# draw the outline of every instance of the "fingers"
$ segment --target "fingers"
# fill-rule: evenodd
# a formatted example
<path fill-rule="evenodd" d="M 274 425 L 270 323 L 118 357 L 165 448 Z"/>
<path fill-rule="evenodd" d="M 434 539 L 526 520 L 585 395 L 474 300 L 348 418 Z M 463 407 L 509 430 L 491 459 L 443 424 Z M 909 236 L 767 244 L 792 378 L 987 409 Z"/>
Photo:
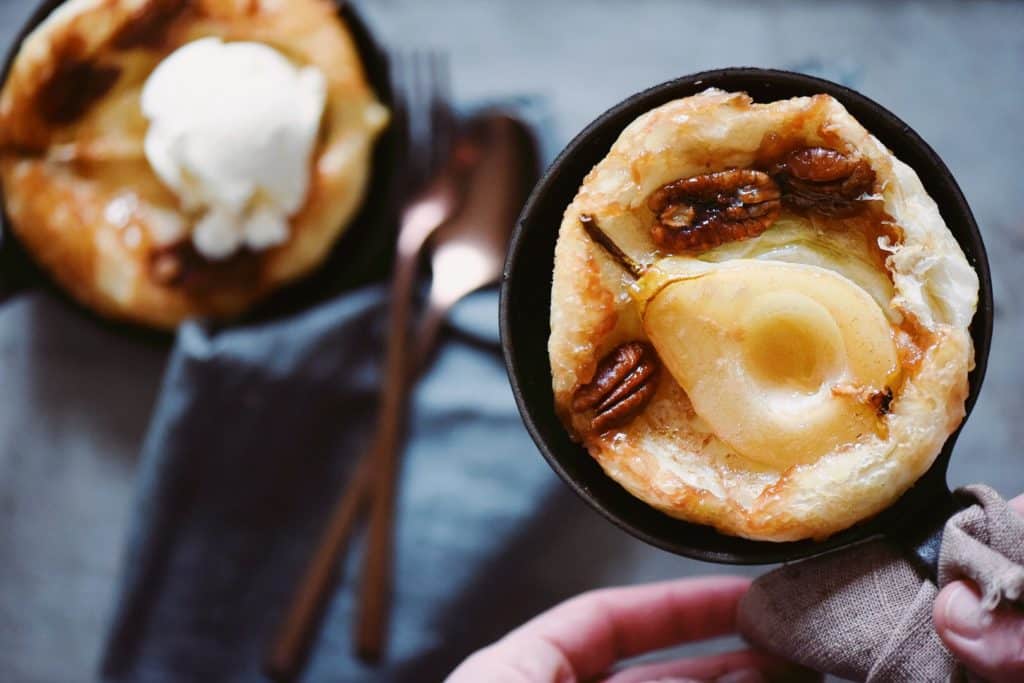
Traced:
<path fill-rule="evenodd" d="M 1015 510 L 1018 514 L 1024 515 L 1024 494 L 1022 494 L 1009 501 L 1009 506 Z"/>
<path fill-rule="evenodd" d="M 718 681 L 722 683 L 755 683 L 769 681 L 783 681 L 796 683 L 804 681 L 821 681 L 820 674 L 806 670 L 773 657 L 750 650 L 745 650 L 694 659 L 684 659 L 640 665 L 622 670 L 607 678 L 603 683 L 647 683 L 651 681 Z"/>
<path fill-rule="evenodd" d="M 536 680 L 567 681 L 592 678 L 606 671 L 620 659 L 684 642 L 709 638 L 734 632 L 738 602 L 749 586 L 749 580 L 741 577 L 704 577 L 635 586 L 591 591 L 569 600 L 538 616 L 493 645 L 475 654 L 454 672 L 450 681 L 502 680 Z"/>
<path fill-rule="evenodd" d="M 966 667 L 987 679 L 995 682 L 1024 680 L 1024 612 L 1011 606 L 1000 607 L 994 612 L 989 612 L 981 606 L 979 595 L 970 584 L 958 581 L 947 585 L 939 594 L 934 604 L 933 619 L 939 636 L 955 656 L 963 662 Z"/>
<path fill-rule="evenodd" d="M 530 683 L 537 681 L 556 683 L 575 683 L 578 679 L 562 652 L 551 644 L 542 641 L 530 642 L 523 640 L 511 642 L 503 640 L 473 654 L 454 670 L 444 683 L 477 683 L 484 681 L 491 683 Z"/>
<path fill-rule="evenodd" d="M 700 640 L 734 632 L 738 602 L 749 586 L 749 580 L 741 577 L 704 577 L 636 586 L 605 589 L 585 593 L 557 606 L 509 634 L 506 639 L 548 643 L 561 652 L 572 671 L 580 678 L 593 677 L 607 670 L 618 660 L 679 643 Z"/>
<path fill-rule="evenodd" d="M 933 609 L 933 620 L 939 636 L 955 656 L 971 670 L 993 681 L 1015 681 L 1024 679 L 1024 611 L 1004 606 L 992 613 L 982 608 L 978 593 L 970 583 L 957 580 L 944 587 L 937 597 Z M 1024 516 L 1024 494 L 1009 501 L 1010 507 Z"/>
<path fill-rule="evenodd" d="M 1014 681 L 1024 679 L 1024 611 L 1005 606 L 992 613 L 982 608 L 978 593 L 970 582 L 955 581 L 944 587 L 937 597 L 933 609 L 933 620 L 937 633 L 953 654 L 971 670 L 993 681 Z M 1009 506 L 1024 516 L 1024 494 L 1009 501 Z"/>

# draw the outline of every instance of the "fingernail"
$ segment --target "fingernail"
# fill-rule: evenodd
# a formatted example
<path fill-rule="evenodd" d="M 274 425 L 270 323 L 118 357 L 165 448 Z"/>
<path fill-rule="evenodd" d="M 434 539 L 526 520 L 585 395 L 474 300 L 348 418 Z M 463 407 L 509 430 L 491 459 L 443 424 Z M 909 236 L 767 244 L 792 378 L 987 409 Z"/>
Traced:
<path fill-rule="evenodd" d="M 983 609 L 977 596 L 968 588 L 962 585 L 957 585 L 946 604 L 944 613 L 946 624 L 951 631 L 964 638 L 973 640 L 979 638 L 991 620 L 991 614 Z"/>
<path fill-rule="evenodd" d="M 715 683 L 766 683 L 766 680 L 761 672 L 755 669 L 745 669 L 731 672 L 715 679 Z"/>

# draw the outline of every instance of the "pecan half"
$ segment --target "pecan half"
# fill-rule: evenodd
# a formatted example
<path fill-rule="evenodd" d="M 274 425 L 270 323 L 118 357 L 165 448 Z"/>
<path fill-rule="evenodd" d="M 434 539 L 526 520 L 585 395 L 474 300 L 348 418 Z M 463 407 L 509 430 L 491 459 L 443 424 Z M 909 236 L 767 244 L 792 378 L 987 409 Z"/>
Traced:
<path fill-rule="evenodd" d="M 648 206 L 658 218 L 651 229 L 652 237 L 658 246 L 672 252 L 681 252 L 709 249 L 724 243 L 757 236 L 770 226 L 780 213 L 780 193 L 775 181 L 766 173 L 751 169 L 731 169 L 672 181 L 657 190 L 648 198 Z"/>
<path fill-rule="evenodd" d="M 775 177 L 783 191 L 783 200 L 789 205 L 799 209 L 811 209 L 827 215 L 843 215 L 855 211 L 858 206 L 857 201 L 864 195 L 872 191 L 876 175 L 866 160 L 852 158 L 836 150 L 820 147 L 810 147 L 795 151 L 778 165 Z"/>
<path fill-rule="evenodd" d="M 589 413 L 590 428 L 593 433 L 602 433 L 631 421 L 647 404 L 655 393 L 660 367 L 660 362 L 652 346 L 648 343 L 635 341 L 622 344 L 601 359 L 591 382 L 578 388 L 573 396 L 572 409 L 578 413 Z"/>

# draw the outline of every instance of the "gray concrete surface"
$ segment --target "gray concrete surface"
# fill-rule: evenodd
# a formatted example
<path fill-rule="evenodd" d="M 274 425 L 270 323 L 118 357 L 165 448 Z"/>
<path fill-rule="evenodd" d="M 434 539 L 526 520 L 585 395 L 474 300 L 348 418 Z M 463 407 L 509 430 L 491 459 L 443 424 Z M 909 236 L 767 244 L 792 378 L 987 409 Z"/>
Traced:
<path fill-rule="evenodd" d="M 1024 470 L 1019 445 L 1024 437 L 1024 366 L 1017 360 L 1024 338 L 1024 202 L 1016 167 L 1023 155 L 1024 5 L 1007 2 L 734 2 L 494 0 L 445 0 L 427 3 L 410 0 L 358 2 L 385 43 L 394 47 L 436 46 L 448 50 L 452 58 L 456 98 L 462 102 L 519 93 L 546 95 L 554 113 L 547 157 L 596 115 L 634 91 L 687 72 L 728 65 L 782 66 L 841 79 L 892 109 L 934 146 L 958 178 L 982 226 L 992 261 L 997 303 L 996 334 L 985 390 L 965 431 L 951 469 L 950 483 L 987 482 L 1007 496 L 1024 490 Z M 116 576 L 117 560 L 131 503 L 133 466 L 165 361 L 162 351 L 113 336 L 43 295 L 32 295 L 0 308 L 0 681 L 52 683 L 90 680 Z M 595 518 L 582 532 L 587 543 L 603 543 L 617 559 L 597 579 L 602 583 L 630 582 L 723 570 L 651 550 Z M 0 45 L 6 46 L 32 6 L 27 0 L 0 0 Z"/>

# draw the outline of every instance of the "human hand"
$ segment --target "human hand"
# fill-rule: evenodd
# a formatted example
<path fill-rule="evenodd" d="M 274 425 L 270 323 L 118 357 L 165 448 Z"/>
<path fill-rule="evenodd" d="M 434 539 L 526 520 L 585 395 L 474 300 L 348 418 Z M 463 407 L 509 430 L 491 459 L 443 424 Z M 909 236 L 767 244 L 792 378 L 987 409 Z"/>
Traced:
<path fill-rule="evenodd" d="M 992 614 L 981 607 L 978 591 L 970 582 L 958 581 L 945 586 L 936 598 L 933 609 L 933 620 L 939 636 L 954 655 L 970 670 L 995 683 L 1024 681 L 1024 610 L 1010 606 L 1001 606 Z M 1024 516 L 1024 494 L 1010 501 L 1010 506 Z"/>
<path fill-rule="evenodd" d="M 575 597 L 538 616 L 467 659 L 449 677 L 446 683 L 476 683 L 483 680 L 498 683 L 565 683 L 598 679 L 610 683 L 638 683 L 642 681 L 729 681 L 734 683 L 779 680 L 792 681 L 820 679 L 818 675 L 776 658 L 749 649 L 715 655 L 634 666 L 609 674 L 617 661 L 666 647 L 735 633 L 738 602 L 749 586 L 749 580 L 741 577 L 703 577 L 636 586 L 595 590 Z"/>

